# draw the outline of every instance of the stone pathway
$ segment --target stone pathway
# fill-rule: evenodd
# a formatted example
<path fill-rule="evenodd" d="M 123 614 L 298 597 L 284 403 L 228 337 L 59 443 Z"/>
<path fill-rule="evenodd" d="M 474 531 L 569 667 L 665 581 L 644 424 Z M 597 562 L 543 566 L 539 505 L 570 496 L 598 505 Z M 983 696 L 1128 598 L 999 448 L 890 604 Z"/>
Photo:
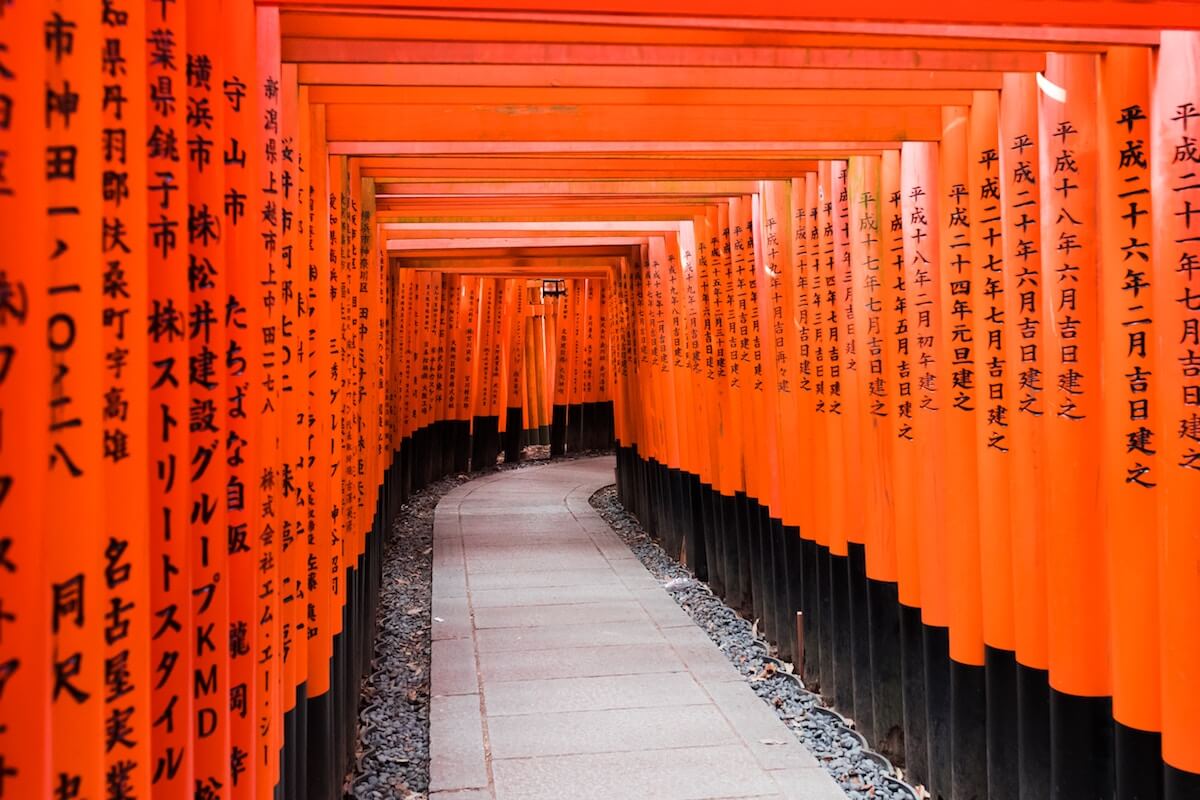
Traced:
<path fill-rule="evenodd" d="M 589 495 L 614 480 L 614 459 L 605 457 L 497 473 L 457 487 L 443 498 L 435 513 L 432 617 L 431 799 L 436 800 L 585 800 L 710 800 L 718 798 L 846 800 L 842 791 L 590 506 Z"/>

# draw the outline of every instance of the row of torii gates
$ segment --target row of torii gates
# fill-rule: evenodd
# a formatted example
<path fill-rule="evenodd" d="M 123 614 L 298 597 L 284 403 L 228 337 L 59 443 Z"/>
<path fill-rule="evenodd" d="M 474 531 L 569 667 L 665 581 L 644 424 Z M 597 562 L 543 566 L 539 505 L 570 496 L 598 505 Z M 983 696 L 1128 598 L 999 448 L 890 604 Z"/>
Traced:
<path fill-rule="evenodd" d="M 485 468 L 539 440 L 557 452 L 616 443 L 621 494 L 677 555 L 767 631 L 805 676 L 938 798 L 1200 798 L 1200 84 L 1200 5 L 1192 0 L 1015 0 L 992 4 L 666 0 L 522 0 L 505 9 L 480 0 L 3 0 L 0 12 L 0 798 L 335 798 L 352 752 L 359 679 L 369 662 L 383 541 L 400 501 L 442 473 Z"/>

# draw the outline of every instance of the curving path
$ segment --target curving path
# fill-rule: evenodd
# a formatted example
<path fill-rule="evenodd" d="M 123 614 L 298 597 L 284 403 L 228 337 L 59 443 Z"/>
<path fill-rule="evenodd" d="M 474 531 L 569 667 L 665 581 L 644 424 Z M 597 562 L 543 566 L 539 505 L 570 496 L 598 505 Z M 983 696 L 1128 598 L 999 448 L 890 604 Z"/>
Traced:
<path fill-rule="evenodd" d="M 842 791 L 748 686 L 721 653 L 613 533 L 587 502 L 593 492 L 614 480 L 614 459 L 604 457 L 501 472 L 464 484 L 446 495 L 436 509 L 434 535 L 431 749 L 431 796 L 434 800 L 635 799 L 792 798 L 799 800 L 845 800 Z"/>

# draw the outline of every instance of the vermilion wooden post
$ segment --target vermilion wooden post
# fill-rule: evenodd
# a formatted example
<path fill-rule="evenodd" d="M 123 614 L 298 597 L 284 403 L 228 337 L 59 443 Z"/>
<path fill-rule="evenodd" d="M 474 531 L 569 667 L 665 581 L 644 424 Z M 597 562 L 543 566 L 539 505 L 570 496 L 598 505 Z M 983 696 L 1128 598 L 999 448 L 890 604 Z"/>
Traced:
<path fill-rule="evenodd" d="M 835 232 L 842 242 L 835 277 L 839 311 L 839 346 L 842 356 L 841 394 L 842 398 L 841 431 L 843 446 L 843 469 L 846 503 L 843 525 L 847 542 L 846 562 L 848 630 L 850 634 L 849 662 L 851 666 L 854 718 L 866 736 L 873 738 L 873 705 L 870 662 L 866 562 L 866 532 L 865 503 L 859 500 L 858 477 L 863 473 L 862 446 L 864 417 L 859 372 L 863 368 L 857 337 L 858 321 L 856 295 L 861 290 L 855 282 L 855 269 L 864 259 L 864 243 L 852 224 L 852 203 L 848 161 L 842 161 L 840 169 L 840 190 L 837 195 Z"/>
<path fill-rule="evenodd" d="M 47 192 L 43 160 L 48 134 L 43 122 L 45 61 L 42 36 L 45 12 L 43 4 L 22 0 L 5 8 L 0 38 L 7 69 L 0 78 L 0 94 L 9 105 L 7 123 L 0 127 L 0 150 L 8 154 L 5 175 L 0 181 L 0 230 L 6 243 L 0 258 L 0 269 L 10 292 L 0 324 L 0 350 L 5 368 L 0 375 L 0 407 L 6 410 L 0 421 L 0 530 L 0 570 L 5 576 L 0 592 L 5 622 L 0 652 L 0 760 L 0 791 L 10 797 L 45 797 L 52 793 L 51 754 L 46 747 L 51 731 L 52 632 L 46 624 L 51 608 L 43 549 L 50 532 L 43 511 L 46 488 L 46 458 L 50 450 L 51 363 L 46 343 L 50 305 L 46 270 L 21 270 L 20 265 L 44 262 L 48 245 Z"/>
<path fill-rule="evenodd" d="M 760 240 L 767 274 L 763 294 L 768 301 L 762 335 L 773 353 L 768 362 L 766 391 L 776 399 L 779 499 L 775 573 L 777 602 L 779 606 L 778 637 L 787 657 L 794 661 L 797 651 L 795 615 L 800 607 L 801 588 L 799 581 L 801 572 L 798 483 L 801 479 L 797 446 L 798 432 L 798 358 L 795 326 L 793 317 L 796 270 L 793 261 L 793 218 L 790 181 L 765 181 L 761 195 L 763 204 Z"/>
<path fill-rule="evenodd" d="M 277 9 L 256 9 L 257 37 L 258 43 L 254 92 L 258 99 L 258 122 L 251 156 L 259 162 L 258 190 L 255 196 L 260 240 L 255 271 L 258 281 L 256 303 L 258 315 L 255 331 L 261 354 L 259 377 L 260 401 L 257 405 L 259 503 L 256 518 L 256 532 L 260 547 L 255 585 L 258 625 L 255 652 L 258 705 L 256 733 L 257 795 L 260 800 L 273 797 L 282 779 L 280 757 L 283 744 L 282 641 L 281 576 L 281 501 L 276 480 L 281 462 L 281 432 L 284 423 L 280 384 L 280 354 L 278 349 L 280 260 L 279 193 L 279 111 L 280 71 L 278 45 L 279 18 Z"/>
<path fill-rule="evenodd" d="M 997 116 L 999 101 L 997 92 L 975 92 L 968 122 L 967 165 L 972 268 L 971 297 L 976 413 L 975 451 L 978 486 L 977 497 L 981 573 L 980 592 L 986 680 L 987 766 L 989 792 L 999 798 L 1016 798 L 1018 793 L 1016 675 L 1013 612 L 1013 565 L 1009 499 L 1009 423 L 1014 412 L 1005 379 L 1008 363 L 1005 340 L 1014 333 L 1005 325 L 1004 239 Z"/>
<path fill-rule="evenodd" d="M 101 16 L 101 35 L 106 43 L 100 65 L 102 141 L 101 168 L 103 279 L 100 308 L 105 372 L 101 389 L 104 496 L 121 500 L 104 504 L 102 537 L 97 541 L 104 554 L 105 621 L 105 793 L 123 791 L 142 796 L 149 795 L 153 768 L 150 743 L 152 682 L 150 651 L 151 624 L 148 453 L 150 430 L 144 425 L 148 410 L 147 333 L 143 316 L 148 305 L 147 213 L 146 166 L 147 105 L 143 102 L 117 103 L 114 97 L 135 96 L 145 84 L 146 65 L 142 50 L 146 37 L 146 8 L 136 3 Z M 125 665 L 126 683 L 114 691 L 108 679 L 110 665 Z"/>
<path fill-rule="evenodd" d="M 151 708 L 152 723 L 153 791 L 167 798 L 182 798 L 193 793 L 192 702 L 192 620 L 190 592 L 190 544 L 187 532 L 190 496 L 184 470 L 189 458 L 186 419 L 189 389 L 182 368 L 187 364 L 188 260 L 186 232 L 188 223 L 187 168 L 169 142 L 186 140 L 186 105 L 174 94 L 149 105 L 146 162 L 148 205 L 147 228 L 149 404 L 148 418 L 151 555 L 153 559 L 151 609 L 156 619 L 151 640 L 151 662 L 155 671 Z M 151 3 L 147 9 L 146 80 L 185 92 L 179 64 L 185 57 L 186 19 L 184 7 L 161 8 Z M 161 619 L 172 619 L 176 624 L 160 625 Z"/>
<path fill-rule="evenodd" d="M 1010 409 L 1010 502 L 1013 549 L 1014 613 L 1018 669 L 1018 753 L 1021 794 L 1043 791 L 1049 780 L 1049 715 L 1044 522 L 1043 468 L 1044 416 L 1046 412 L 1043 348 L 1044 301 L 1041 282 L 1042 244 L 1037 116 L 1037 88 L 1032 75 L 1006 75 L 1000 101 L 999 136 L 1005 276 L 1005 327 L 1012 333 L 1007 338 L 1007 365 L 1005 389 Z"/>
<path fill-rule="evenodd" d="M 283 708 L 285 727 L 283 781 L 288 793 L 303 797 L 308 784 L 306 755 L 307 727 L 307 641 L 305 637 L 304 580 L 307 570 L 307 542 L 304 536 L 303 495 L 307 470 L 303 468 L 306 450 L 305 440 L 293 435 L 281 435 L 281 462 L 275 478 L 278 485 L 277 509 L 279 517 L 280 559 L 281 662 L 283 673 Z M 307 277 L 302 260 L 300 229 L 299 102 L 295 65 L 282 64 L 279 94 L 278 186 L 277 205 L 279 218 L 278 315 L 273 342 L 279 366 L 281 420 L 285 430 L 303 424 L 307 409 L 307 373 L 303 358 L 300 310 Z"/>
<path fill-rule="evenodd" d="M 894 389 L 889 379 L 886 322 L 893 291 L 887 282 L 887 271 L 882 247 L 887 220 L 882 214 L 879 156 L 862 156 L 849 159 L 848 201 L 851 214 L 850 235 L 852 240 L 857 377 L 863 426 L 860 439 L 863 489 L 867 620 L 868 667 L 872 692 L 872 744 L 890 757 L 902 756 L 903 707 L 901 689 L 898 609 L 895 589 L 896 575 L 895 525 L 891 504 L 894 488 L 890 418 L 895 411 L 889 406 Z"/>
<path fill-rule="evenodd" d="M 941 316 L 939 302 L 941 269 L 938 225 L 941 203 L 938 193 L 938 145 L 906 142 L 901 149 L 901 207 L 903 222 L 907 322 L 910 342 L 910 398 L 916 463 L 942 463 L 945 452 L 943 419 L 948 399 L 947 365 L 940 361 Z M 915 489 L 917 504 L 916 524 L 925 669 L 925 696 L 929 768 L 928 783 L 934 792 L 950 792 L 950 699 L 942 689 L 950 680 L 948 641 L 949 607 L 948 566 L 948 543 L 945 522 L 944 472 L 936 471 L 916 478 Z"/>
<path fill-rule="evenodd" d="M 495 376 L 496 386 L 494 405 L 497 410 L 498 426 L 498 436 L 497 445 L 501 453 L 507 451 L 509 394 L 510 374 L 509 370 L 512 357 L 512 344 L 517 296 L 519 292 L 516 280 L 510 278 L 502 281 L 501 299 L 502 305 L 502 323 L 499 336 L 499 361 Z"/>
<path fill-rule="evenodd" d="M 773 641 L 781 641 L 784 623 L 778 583 L 775 568 L 779 559 L 776 554 L 777 544 L 782 537 L 782 492 L 780 482 L 779 427 L 778 393 L 775 387 L 775 349 L 769 326 L 771 317 L 770 279 L 767 251 L 764 247 L 766 235 L 763 214 L 763 198 L 760 192 L 745 197 L 744 224 L 752 269 L 750 287 L 750 337 L 755 397 L 762 433 L 758 438 L 761 442 L 760 454 L 762 489 L 758 502 L 759 546 L 758 566 L 764 601 L 764 629 Z"/>
<path fill-rule="evenodd" d="M 802 445 L 806 446 L 806 472 L 805 489 L 807 529 L 804 554 L 805 614 L 805 681 L 817 689 L 826 678 L 825 667 L 828 656 L 824 642 L 821 586 L 827 582 L 822 579 L 823 545 L 826 539 L 821 487 L 820 448 L 823 439 L 819 410 L 822 399 L 824 374 L 823 355 L 818 360 L 818 349 L 823 346 L 824 336 L 820 330 L 821 314 L 821 282 L 820 263 L 821 235 L 819 207 L 820 172 L 806 174 L 802 198 L 798 198 L 805 212 L 806 239 L 801 243 L 805 258 L 799 260 L 798 291 L 796 296 L 799 338 L 805 399 L 802 408 Z"/>
<path fill-rule="evenodd" d="M 950 675 L 951 792 L 964 797 L 987 781 L 984 655 L 978 503 L 976 421 L 979 404 L 973 294 L 976 269 L 971 233 L 969 174 L 969 108 L 944 107 L 938 181 L 940 265 L 938 309 L 941 321 L 937 333 L 938 378 L 943 392 L 944 480 L 947 573 Z"/>
<path fill-rule="evenodd" d="M 225 448 L 229 490 L 226 497 L 228 566 L 231 589 L 229 610 L 230 796 L 250 800 L 258 797 L 258 768 L 256 731 L 260 723 L 257 641 L 259 621 L 255 585 L 261 550 L 257 527 L 260 510 L 260 456 L 270 450 L 259 426 L 264 391 L 262 386 L 261 311 L 257 270 L 253 267 L 262 247 L 257 209 L 261 159 L 255 146 L 260 125 L 261 95 L 256 84 L 257 28 L 253 3 L 236 0 L 226 3 L 223 11 L 231 26 L 224 53 L 225 73 L 221 80 L 220 108 L 224 116 L 226 141 L 223 145 L 226 189 L 224 210 L 226 231 L 225 249 L 229 272 L 223 320 L 228 342 L 229 390 L 226 405 L 228 432 Z"/>
<path fill-rule="evenodd" d="M 745 613 L 753 613 L 748 542 L 748 498 L 753 478 L 747 464 L 747 451 L 745 445 L 745 416 L 747 403 L 745 395 L 742 360 L 743 349 L 738 327 L 738 297 L 731 231 L 736 219 L 733 201 L 721 202 L 718 220 L 725 303 L 724 325 L 728 386 L 728 401 L 726 417 L 729 421 L 730 437 L 727 445 L 733 502 L 728 505 L 727 525 L 732 535 L 730 544 L 732 568 L 729 604 Z"/>
<path fill-rule="evenodd" d="M 340 616 L 333 571 L 334 539 L 332 535 L 334 499 L 331 472 L 334 459 L 331 445 L 337 424 L 330 411 L 334 337 L 332 333 L 336 320 L 330 288 L 331 265 L 330 261 L 331 231 L 328 209 L 329 178 L 327 145 L 324 134 L 325 106 L 307 104 L 308 87 L 302 87 L 301 109 L 307 106 L 307 139 L 300 155 L 305 185 L 301 213 L 304 225 L 303 262 L 309 277 L 305 306 L 307 318 L 301 320 L 308 376 L 307 452 L 310 459 L 308 520 L 310 545 L 307 579 L 318 588 L 309 591 L 308 665 L 310 702 L 309 737 L 321 743 L 317 751 L 327 763 L 315 767 L 314 785 L 327 792 L 337 781 L 339 759 L 338 738 L 339 715 L 334 642 L 334 618 Z"/>
<path fill-rule="evenodd" d="M 228 434 L 227 422 L 226 337 L 221 312 L 227 297 L 228 272 L 225 245 L 228 229 L 223 220 L 225 186 L 221 144 L 225 139 L 221 84 L 224 68 L 222 26 L 219 19 L 196 4 L 189 4 L 187 24 L 187 65 L 188 137 L 199 141 L 188 155 L 188 254 L 189 260 L 188 333 L 188 460 L 185 470 L 192 492 L 188 521 L 191 540 L 191 600 L 194 617 L 192 639 L 195 658 L 193 679 L 195 778 L 196 788 L 216 791 L 230 784 L 228 669 L 229 586 L 227 577 L 226 466 L 220 447 Z"/>
<path fill-rule="evenodd" d="M 816 505 L 813 485 L 814 467 L 812 446 L 815 414 L 814 315 L 812 286 L 816 282 L 813 249 L 816 236 L 814 211 L 816 192 L 815 175 L 809 174 L 792 181 L 791 194 L 794 219 L 792 248 L 794 263 L 792 318 L 795 329 L 797 358 L 797 438 L 794 442 L 798 452 L 798 517 L 801 540 L 801 592 L 800 609 L 803 616 L 804 639 L 799 644 L 803 647 L 802 674 L 806 684 L 815 686 L 819 683 L 820 641 L 817 635 L 819 619 L 817 594 Z"/>
<path fill-rule="evenodd" d="M 1039 114 L 1042 160 L 1042 284 L 1045 313 L 1046 444 L 1045 507 L 1051 700 L 1051 767 L 1052 797 L 1063 798 L 1080 786 L 1086 793 L 1107 796 L 1113 793 L 1111 678 L 1109 635 L 1107 556 L 1100 507 L 1100 453 L 1097 448 L 1100 431 L 1098 305 L 1096 82 L 1095 56 L 1050 54 L 1045 76 L 1067 92 L 1062 103 L 1042 92 Z"/>
<path fill-rule="evenodd" d="M 887 285 L 891 287 L 890 302 L 885 305 L 885 330 L 889 332 L 890 375 L 895 389 L 892 422 L 898 591 L 900 622 L 904 719 L 904 764 L 908 778 L 919 783 L 926 781 L 928 776 L 927 733 L 925 706 L 924 650 L 921 631 L 921 573 L 918 555 L 918 486 L 916 440 L 914 429 L 914 363 L 917 342 L 907 315 L 910 299 L 907 280 L 900 152 L 893 150 L 882 153 L 880 177 L 884 224 L 881 250 Z"/>
<path fill-rule="evenodd" d="M 1200 221 L 1200 189 L 1195 181 L 1197 109 L 1200 97 L 1196 66 L 1200 61 L 1200 37 L 1195 33 L 1163 32 L 1150 122 L 1151 178 L 1154 195 L 1152 259 L 1155 288 L 1153 303 L 1160 380 L 1156 382 L 1157 426 L 1162 432 L 1160 458 L 1159 575 L 1161 611 L 1164 790 L 1168 800 L 1179 800 L 1200 792 L 1200 741 L 1194 734 L 1196 720 L 1200 718 L 1200 694 L 1194 688 L 1199 641 L 1185 633 L 1200 598 L 1200 582 L 1194 569 L 1198 554 L 1194 522 L 1197 498 L 1198 455 L 1197 405 L 1200 391 L 1196 361 L 1200 340 L 1197 263 L 1200 256 L 1195 238 Z"/>
<path fill-rule="evenodd" d="M 43 593 L 50 598 L 49 626 L 52 646 L 50 729 L 52 733 L 50 760 L 52 791 L 90 796 L 104 792 L 104 637 L 98 621 L 105 605 L 104 560 L 104 464 L 101 445 L 105 364 L 100 313 L 104 262 L 133 232 L 105 224 L 102 203 L 102 87 L 98 56 L 102 52 L 99 8 L 88 2 L 68 2 L 42 7 L 43 107 L 40 114 L 45 130 L 44 172 L 49 237 L 38 260 L 47 278 L 45 295 L 31 301 L 46 304 L 49 317 L 44 331 L 50 365 L 48 474 L 41 499 L 47 535 L 42 541 L 45 568 Z"/>
<path fill-rule="evenodd" d="M 1145 48 L 1115 47 L 1100 58 L 1098 118 L 1097 195 L 1100 368 L 1100 498 L 1105 521 L 1108 564 L 1115 763 L 1115 796 L 1125 800 L 1146 791 L 1152 796 L 1162 795 L 1160 596 L 1152 587 L 1158 582 L 1159 495 L 1156 476 L 1160 468 L 1157 443 L 1170 434 L 1157 426 L 1154 374 L 1157 370 L 1154 322 L 1152 248 L 1151 154 L 1154 148 L 1148 110 L 1151 106 L 1151 52 Z"/>
<path fill-rule="evenodd" d="M 817 543 L 817 585 L 820 619 L 817 629 L 820 640 L 820 687 L 825 697 L 834 700 L 837 686 L 834 621 L 835 595 L 831 584 L 833 537 L 841 504 L 833 501 L 835 482 L 841 478 L 841 470 L 833 467 L 829 455 L 833 424 L 830 420 L 834 361 L 837 355 L 835 336 L 837 332 L 833 264 L 835 256 L 833 210 L 833 162 L 821 161 L 812 212 L 815 223 L 815 231 L 812 267 L 812 296 L 815 390 L 813 452 L 814 463 L 813 480 L 815 498 L 831 498 L 830 502 L 815 502 L 815 536 Z"/>

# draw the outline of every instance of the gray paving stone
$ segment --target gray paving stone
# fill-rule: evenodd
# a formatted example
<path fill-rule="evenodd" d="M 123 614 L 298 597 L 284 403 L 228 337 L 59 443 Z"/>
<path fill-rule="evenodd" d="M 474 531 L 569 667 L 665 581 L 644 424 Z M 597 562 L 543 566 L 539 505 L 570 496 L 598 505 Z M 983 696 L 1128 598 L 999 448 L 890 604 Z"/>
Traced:
<path fill-rule="evenodd" d="M 632 595 L 657 625 L 664 628 L 673 627 L 695 627 L 695 623 L 691 618 L 670 596 L 663 588 L 658 587 L 651 589 L 630 591 Z"/>
<path fill-rule="evenodd" d="M 541 554 L 535 553 L 523 556 L 506 555 L 490 556 L 473 555 L 466 560 L 469 573 L 597 569 L 609 564 L 598 550 L 589 545 L 589 551 L 567 554 Z"/>
<path fill-rule="evenodd" d="M 567 558 L 580 555 L 591 556 L 599 552 L 589 536 L 575 541 L 537 542 L 524 542 L 517 539 L 492 544 L 472 543 L 464 548 L 468 569 L 474 561 L 492 559 L 525 559 L 533 557 L 560 557 Z"/>
<path fill-rule="evenodd" d="M 585 585 L 579 586 L 535 587 L 492 589 L 474 589 L 471 594 L 472 605 L 475 609 L 508 606 L 529 606 L 563 604 L 596 603 L 608 602 L 614 599 L 624 599 L 627 595 L 621 588 L 608 585 Z"/>
<path fill-rule="evenodd" d="M 432 599 L 436 600 L 448 598 L 465 598 L 467 594 L 466 573 L 465 565 L 457 567 L 443 567 L 434 571 L 432 582 Z"/>
<path fill-rule="evenodd" d="M 469 638 L 473 631 L 467 597 L 448 597 L 446 598 L 435 598 L 431 603 L 431 635 L 433 640 L 464 638 Z"/>
<path fill-rule="evenodd" d="M 540 626 L 552 626 L 606 622 L 647 620 L 648 616 L 639 604 L 632 600 L 613 600 L 593 603 L 506 607 L 483 607 L 475 610 L 475 627 L 480 628 L 506 628 Z"/>
<path fill-rule="evenodd" d="M 476 668 L 475 644 L 471 638 L 436 640 L 432 642 L 431 653 L 431 695 L 479 694 L 479 686 Z"/>
<path fill-rule="evenodd" d="M 489 721 L 489 734 L 492 759 L 651 749 L 711 746 L 736 743 L 740 740 L 716 708 L 710 705 L 529 714 L 517 716 L 498 717 Z"/>
<path fill-rule="evenodd" d="M 430 744 L 430 792 L 476 788 L 487 788 L 489 784 L 484 749 L 479 695 L 451 695 L 431 698 Z"/>
<path fill-rule="evenodd" d="M 774 770 L 769 773 L 781 790 L 780 796 L 786 800 L 846 800 L 846 795 L 826 771 L 819 767 Z"/>
<path fill-rule="evenodd" d="M 712 702 L 710 698 L 690 675 L 684 672 L 669 673 L 580 677 L 489 683 L 484 686 L 489 719 L 501 716 L 532 713 L 671 706 L 676 707 Z"/>
<path fill-rule="evenodd" d="M 579 570 L 521 570 L 510 572 L 475 573 L 470 577 L 471 591 L 501 588 L 584 586 L 603 586 L 624 587 L 623 582 L 606 562 L 603 566 Z"/>
<path fill-rule="evenodd" d="M 744 681 L 708 682 L 698 678 L 721 712 L 730 723 L 762 766 L 767 770 L 819 768 L 819 764 L 811 754 L 782 724 L 775 714 L 753 691 Z"/>
<path fill-rule="evenodd" d="M 648 620 L 619 622 L 587 623 L 571 625 L 512 628 L 495 628 L 476 630 L 475 637 L 479 652 L 498 652 L 514 650 L 534 651 L 538 650 L 615 645 L 657 644 L 666 647 L 668 643 L 662 631 Z"/>
<path fill-rule="evenodd" d="M 431 792 L 430 800 L 492 800 L 495 796 L 489 788 L 482 789 L 469 789 Z"/>
<path fill-rule="evenodd" d="M 740 798 L 776 793 L 777 786 L 740 745 L 674 749 L 493 760 L 493 770 L 497 800 L 583 800 L 621 798 L 625 800 L 693 800 L 718 797 Z"/>
<path fill-rule="evenodd" d="M 583 676 L 614 675 L 684 671 L 683 662 L 670 651 L 657 644 L 644 645 L 624 645 L 529 651 L 514 651 L 481 653 L 479 657 L 480 673 L 485 684 L 500 681 Z"/>
<path fill-rule="evenodd" d="M 597 549 L 601 549 L 595 542 L 592 536 L 580 528 L 566 528 L 552 532 L 538 532 L 518 531 L 500 532 L 494 531 L 464 534 L 462 538 L 465 550 L 469 552 L 477 548 L 492 548 L 519 545 L 527 547 L 546 546 L 565 543 L 593 544 Z"/>

